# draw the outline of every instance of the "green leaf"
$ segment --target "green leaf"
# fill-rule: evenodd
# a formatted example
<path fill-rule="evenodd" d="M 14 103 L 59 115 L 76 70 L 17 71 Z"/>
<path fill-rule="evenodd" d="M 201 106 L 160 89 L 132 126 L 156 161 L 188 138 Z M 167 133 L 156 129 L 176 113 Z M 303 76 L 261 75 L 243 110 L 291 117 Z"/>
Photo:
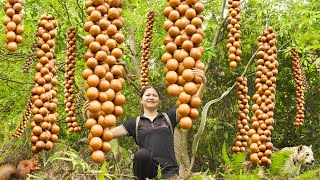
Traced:
<path fill-rule="evenodd" d="M 108 163 L 104 162 L 101 167 L 101 172 L 98 177 L 98 180 L 104 180 L 104 175 L 105 177 L 106 170 L 105 170 L 107 166 L 107 164 Z"/>

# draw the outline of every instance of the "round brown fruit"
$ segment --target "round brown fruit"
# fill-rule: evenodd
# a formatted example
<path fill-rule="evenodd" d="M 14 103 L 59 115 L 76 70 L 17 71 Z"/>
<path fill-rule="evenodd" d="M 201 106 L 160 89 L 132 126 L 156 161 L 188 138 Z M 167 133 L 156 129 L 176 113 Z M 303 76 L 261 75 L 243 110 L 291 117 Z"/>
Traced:
<path fill-rule="evenodd" d="M 95 100 L 93 102 L 92 100 L 89 104 L 88 109 L 91 113 L 96 113 L 100 112 L 101 109 L 101 105 L 99 101 Z"/>
<path fill-rule="evenodd" d="M 99 150 L 102 146 L 102 140 L 98 137 L 93 137 L 90 141 L 90 145 L 93 150 Z"/>
<path fill-rule="evenodd" d="M 101 149 L 103 152 L 107 152 L 106 153 L 111 151 L 111 144 L 108 142 L 103 142 L 102 145 Z"/>
<path fill-rule="evenodd" d="M 39 150 L 39 151 L 45 148 L 45 143 L 42 141 L 38 141 L 35 145 L 37 150 Z"/>
<path fill-rule="evenodd" d="M 98 163 L 102 163 L 105 159 L 104 152 L 100 150 L 96 150 L 98 151 L 94 151 L 91 156 L 93 161 L 93 162 Z"/>
<path fill-rule="evenodd" d="M 257 163 L 259 160 L 258 154 L 256 153 L 252 153 L 250 156 L 250 161 Z"/>
<path fill-rule="evenodd" d="M 188 94 L 192 96 L 192 95 L 196 94 L 198 90 L 197 85 L 193 82 L 187 82 L 184 86 L 184 91 Z"/>
<path fill-rule="evenodd" d="M 230 67 L 232 68 L 236 68 L 237 66 L 237 62 L 235 61 L 231 61 L 229 64 Z"/>
<path fill-rule="evenodd" d="M 179 114 L 184 117 L 184 116 L 188 116 L 188 115 L 190 112 L 190 106 L 187 104 L 180 104 L 177 111 L 178 111 Z"/>
<path fill-rule="evenodd" d="M 165 78 L 170 84 L 174 84 L 178 79 L 178 74 L 174 71 L 169 71 L 168 73 L 167 71 Z"/>
<path fill-rule="evenodd" d="M 124 95 L 120 93 L 116 93 L 116 94 L 113 101 L 115 104 L 116 105 L 120 106 L 124 105 L 125 101 L 126 100 Z"/>
<path fill-rule="evenodd" d="M 110 84 L 110 88 L 114 90 L 115 93 L 116 91 L 116 93 L 120 91 L 122 88 L 122 84 L 118 79 L 115 79 L 111 80 Z"/>
<path fill-rule="evenodd" d="M 190 102 L 191 98 L 192 97 L 188 94 L 184 92 L 183 92 L 179 95 L 178 99 L 182 104 L 186 104 Z"/>
<path fill-rule="evenodd" d="M 187 69 L 192 69 L 195 65 L 195 60 L 191 57 L 186 57 L 183 61 L 183 66 Z"/>
<path fill-rule="evenodd" d="M 97 124 L 97 121 L 95 119 L 91 118 L 90 118 L 86 120 L 85 127 L 90 130 L 92 127 L 92 126 Z"/>
<path fill-rule="evenodd" d="M 199 115 L 199 111 L 195 108 L 191 108 L 190 110 L 189 117 L 193 119 L 196 119 Z"/>
<path fill-rule="evenodd" d="M 113 133 L 108 129 L 105 129 L 101 137 L 103 141 L 107 141 L 108 142 L 112 140 L 114 136 L 113 137 Z"/>
<path fill-rule="evenodd" d="M 176 84 L 170 84 L 167 88 L 167 92 L 169 96 L 178 96 L 179 94 L 179 86 Z"/>
<path fill-rule="evenodd" d="M 116 116 L 112 114 L 107 115 L 105 116 L 105 120 L 104 120 L 107 126 L 110 127 L 114 127 L 116 124 Z"/>
<path fill-rule="evenodd" d="M 180 127 L 184 129 L 190 129 L 192 125 L 192 121 L 190 117 L 182 117 L 179 122 Z"/>
<path fill-rule="evenodd" d="M 17 43 L 15 42 L 9 42 L 7 45 L 7 49 L 11 52 L 13 52 L 17 50 Z"/>
<path fill-rule="evenodd" d="M 89 87 L 86 92 L 86 97 L 87 95 L 88 100 L 92 101 L 98 98 L 99 94 L 99 90 L 95 87 Z"/>
<path fill-rule="evenodd" d="M 90 130 L 90 134 L 91 133 L 93 137 L 100 137 L 103 133 L 103 129 L 101 125 L 97 124 L 96 124 L 92 126 Z"/>
<path fill-rule="evenodd" d="M 251 138 L 251 141 L 254 143 L 258 143 L 256 142 L 260 141 L 260 137 L 259 134 L 253 134 Z"/>
<path fill-rule="evenodd" d="M 166 68 L 170 71 L 174 71 L 178 68 L 179 64 L 177 60 L 175 59 L 169 59 L 166 64 Z"/>

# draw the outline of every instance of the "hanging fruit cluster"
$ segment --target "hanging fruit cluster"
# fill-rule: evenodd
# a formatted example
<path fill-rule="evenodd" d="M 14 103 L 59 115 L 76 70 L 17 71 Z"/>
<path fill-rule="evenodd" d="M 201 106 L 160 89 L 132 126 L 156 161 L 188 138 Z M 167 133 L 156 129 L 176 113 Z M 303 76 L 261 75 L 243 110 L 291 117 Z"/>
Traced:
<path fill-rule="evenodd" d="M 64 92 L 65 94 L 65 98 L 64 102 L 66 106 L 65 110 L 66 114 L 66 121 L 68 124 L 69 132 L 80 132 L 81 130 L 81 126 L 80 128 L 77 121 L 76 112 L 76 105 L 74 101 L 74 98 L 75 94 L 73 93 L 75 89 L 75 84 L 74 86 L 75 80 L 74 75 L 75 71 L 76 59 L 76 31 L 75 27 L 70 27 L 68 31 L 67 32 L 67 54 L 65 62 L 65 80 L 63 84 L 64 84 L 65 88 Z"/>
<path fill-rule="evenodd" d="M 256 61 L 257 65 L 255 76 L 256 76 L 255 85 L 256 92 L 252 99 L 256 103 L 252 105 L 253 117 L 250 119 L 252 127 L 247 134 L 252 138 L 249 142 L 250 146 L 250 160 L 259 164 L 260 165 L 271 166 L 271 161 L 269 158 L 272 154 L 273 145 L 271 141 L 271 133 L 273 130 L 273 126 L 274 121 L 273 117 L 274 113 L 273 111 L 275 106 L 274 102 L 275 96 L 276 80 L 276 76 L 278 73 L 278 61 L 276 60 L 277 56 L 277 49 L 275 45 L 276 43 L 276 35 L 272 27 L 267 27 L 259 37 L 259 43 L 257 57 L 260 58 Z"/>
<path fill-rule="evenodd" d="M 301 67 L 300 60 L 297 50 L 294 48 L 292 48 L 291 51 L 292 60 L 293 68 L 294 79 L 296 84 L 295 83 L 296 91 L 296 119 L 294 123 L 293 122 L 294 126 L 302 126 L 303 124 L 305 115 L 304 114 L 305 109 L 304 104 L 305 104 L 304 97 L 304 88 L 302 80 L 302 71 Z"/>
<path fill-rule="evenodd" d="M 155 15 L 154 11 L 152 11 L 148 13 L 147 18 L 147 24 L 144 36 L 143 46 L 142 48 L 141 67 L 141 87 L 142 89 L 145 87 L 149 86 L 148 77 L 148 67 L 150 54 L 150 50 L 149 52 L 152 36 L 153 25 L 154 19 L 154 15 Z"/>
<path fill-rule="evenodd" d="M 19 43 L 22 43 L 23 40 L 22 35 L 24 33 L 24 29 L 21 23 L 24 17 L 23 13 L 21 12 L 23 8 L 24 2 L 24 0 L 8 0 L 4 7 L 5 12 L 7 16 L 4 17 L 3 22 L 3 23 L 6 27 L 5 31 L 6 35 L 6 37 L 7 49 L 12 52 L 16 51 Z"/>
<path fill-rule="evenodd" d="M 241 5 L 240 0 L 228 0 L 229 16 L 227 20 L 230 24 L 226 27 L 229 31 L 229 33 L 227 37 L 228 39 L 228 45 L 227 43 L 226 47 L 228 50 L 228 59 L 229 65 L 232 69 L 237 67 L 237 63 L 239 63 L 241 58 L 242 52 L 240 49 L 241 42 L 240 38 L 241 34 L 240 25 L 239 21 L 241 20 L 240 12 L 241 10 Z"/>
<path fill-rule="evenodd" d="M 250 98 L 248 94 L 247 79 L 246 77 L 238 77 L 237 80 L 236 85 L 237 83 L 238 107 L 239 111 L 238 112 L 238 119 L 237 124 L 238 132 L 237 132 L 235 145 L 232 149 L 233 152 L 245 152 L 247 145 L 248 140 L 248 136 L 247 134 L 250 128 L 249 127 L 248 121 L 250 121 L 249 112 L 249 102 Z"/>
<path fill-rule="evenodd" d="M 25 62 L 25 63 L 22 70 L 24 74 L 25 73 L 28 73 L 33 62 L 34 58 L 33 54 L 29 54 L 26 61 Z M 35 52 L 34 50 L 33 52 Z"/>
<path fill-rule="evenodd" d="M 35 53 L 37 49 L 35 48 L 37 48 L 35 44 L 36 43 L 31 43 L 31 51 L 32 51 L 28 56 L 27 60 L 26 60 L 24 65 L 23 68 L 23 73 L 28 73 L 33 62 L 35 58 L 34 55 L 34 51 Z"/>
<path fill-rule="evenodd" d="M 195 96 L 201 83 L 201 78 L 193 74 L 192 69 L 197 68 L 203 70 L 205 69 L 205 65 L 200 60 L 200 59 L 204 52 L 204 48 L 200 45 L 204 36 L 204 32 L 202 28 L 203 17 L 202 13 L 204 10 L 204 6 L 201 0 L 188 0 L 184 1 L 176 0 L 169 0 L 168 5 L 162 13 L 169 19 L 164 22 L 164 28 L 169 34 L 164 38 L 164 42 L 167 52 L 163 54 L 161 58 L 162 62 L 166 63 L 166 66 L 164 70 L 168 95 L 173 96 L 177 96 L 178 100 L 176 104 L 178 108 L 178 115 L 180 127 L 184 129 L 189 129 L 192 125 L 192 119 L 197 118 L 199 114 L 197 107 L 200 106 L 201 102 L 200 98 Z"/>
<path fill-rule="evenodd" d="M 35 82 L 35 85 L 32 90 L 32 96 L 31 100 L 33 105 L 32 111 L 33 117 L 33 122 L 31 123 L 32 133 L 31 141 L 32 143 L 32 152 L 37 153 L 43 149 L 48 150 L 52 149 L 54 143 L 58 141 L 58 134 L 60 130 L 59 126 L 56 123 L 58 119 L 59 114 L 56 112 L 58 103 L 57 97 L 57 91 L 56 86 L 58 85 L 58 81 L 56 76 L 58 68 L 56 65 L 55 42 L 55 38 L 57 33 L 55 28 L 59 25 L 53 16 L 47 16 L 43 15 L 38 23 L 39 28 L 37 32 L 38 38 L 37 46 L 39 49 L 36 53 L 36 55 L 39 60 L 36 66 L 37 73 L 34 78 Z"/>
<path fill-rule="evenodd" d="M 122 116 L 123 112 L 123 106 L 125 102 L 125 96 L 120 92 L 125 82 L 121 76 L 125 70 L 122 65 L 118 64 L 122 56 L 123 52 L 119 45 L 124 41 L 124 36 L 120 29 L 124 23 L 124 19 L 122 16 L 122 9 L 123 3 L 119 0 L 110 0 L 106 1 L 102 0 L 88 0 L 86 3 L 86 12 L 89 16 L 84 26 L 85 31 L 91 33 L 84 38 L 84 42 L 88 49 L 84 56 L 87 68 L 83 70 L 82 75 L 86 82 L 85 88 L 87 100 L 89 101 L 88 110 L 91 118 L 87 119 L 85 126 L 90 132 L 88 137 L 90 142 L 90 151 L 92 154 L 92 160 L 96 163 L 100 163 L 104 161 L 104 152 L 109 152 L 111 149 L 109 142 L 113 137 L 113 133 L 108 129 L 116 125 L 116 117 Z"/>
<path fill-rule="evenodd" d="M 82 107 L 82 102 L 84 99 L 83 91 L 79 89 L 78 92 L 77 98 L 78 96 L 76 103 L 76 110 L 80 110 L 82 108 L 81 105 Z"/>
<path fill-rule="evenodd" d="M 301 73 L 302 83 L 303 87 L 307 90 L 310 89 L 310 85 L 309 84 L 306 76 L 303 70 L 304 69 L 301 69 Z"/>
<path fill-rule="evenodd" d="M 31 95 L 28 101 L 28 103 L 26 107 L 25 114 L 22 118 L 21 120 L 18 128 L 13 135 L 14 137 L 19 138 L 24 131 L 24 130 L 26 126 L 26 125 L 30 119 L 31 115 L 32 106 Z"/>

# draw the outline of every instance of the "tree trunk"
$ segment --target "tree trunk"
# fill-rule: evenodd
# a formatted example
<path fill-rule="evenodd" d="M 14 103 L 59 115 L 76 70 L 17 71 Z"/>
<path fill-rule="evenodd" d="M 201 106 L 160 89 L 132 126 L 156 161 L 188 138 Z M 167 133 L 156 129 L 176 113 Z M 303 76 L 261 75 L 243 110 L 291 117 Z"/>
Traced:
<path fill-rule="evenodd" d="M 188 154 L 187 139 L 187 130 L 180 130 L 179 128 L 175 128 L 174 133 L 174 148 L 176 157 L 179 167 L 179 178 L 185 179 L 189 176 L 190 172 L 188 170 L 190 167 L 190 158 Z"/>
<path fill-rule="evenodd" d="M 129 37 L 128 37 L 130 52 L 131 52 L 131 56 L 135 71 L 136 78 L 137 77 L 140 81 L 141 76 L 140 75 L 140 65 L 139 56 L 137 51 L 136 46 L 137 43 L 135 38 L 134 29 L 129 27 L 128 26 L 127 32 L 128 30 Z M 131 5 L 131 1 L 129 0 L 127 4 L 125 5 L 127 6 L 129 10 L 133 11 Z"/>

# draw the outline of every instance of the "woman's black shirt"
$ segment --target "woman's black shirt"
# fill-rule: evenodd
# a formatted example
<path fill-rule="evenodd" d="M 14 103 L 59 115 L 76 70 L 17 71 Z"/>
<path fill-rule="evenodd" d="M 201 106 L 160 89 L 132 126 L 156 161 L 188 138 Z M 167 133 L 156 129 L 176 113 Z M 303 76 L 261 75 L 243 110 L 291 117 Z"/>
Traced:
<path fill-rule="evenodd" d="M 171 131 L 170 127 L 162 113 L 158 113 L 158 114 L 152 123 L 151 120 L 141 114 L 139 123 L 138 128 L 138 139 L 139 143 L 139 148 L 144 148 L 149 150 L 152 155 L 154 163 L 159 164 L 163 170 L 163 173 L 170 171 L 177 171 L 178 173 L 179 168 L 176 161 L 174 149 L 173 139 L 173 135 Z M 127 132 L 129 136 L 131 136 L 136 140 L 136 118 L 132 118 L 123 123 L 123 126 Z M 168 116 L 171 122 L 173 128 L 178 124 L 177 117 L 177 109 L 175 108 L 169 110 L 165 112 Z"/>

